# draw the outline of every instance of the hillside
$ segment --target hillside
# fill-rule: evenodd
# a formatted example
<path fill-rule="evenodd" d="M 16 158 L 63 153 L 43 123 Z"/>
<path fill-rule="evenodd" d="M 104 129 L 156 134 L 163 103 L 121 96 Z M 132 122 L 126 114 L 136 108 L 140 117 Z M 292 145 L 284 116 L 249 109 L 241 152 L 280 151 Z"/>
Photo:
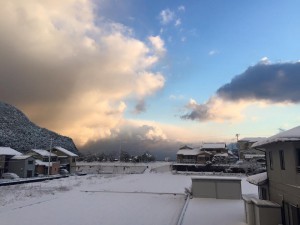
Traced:
<path fill-rule="evenodd" d="M 10 147 L 21 152 L 29 150 L 33 148 L 42 149 L 48 149 L 50 146 L 50 139 L 53 138 L 53 146 L 60 146 L 69 150 L 75 153 L 79 152 L 78 151 L 72 139 L 68 137 L 60 135 L 47 129 L 39 127 L 29 120 L 25 115 L 25 114 L 13 106 L 2 102 L 0 102 L 0 146 Z"/>

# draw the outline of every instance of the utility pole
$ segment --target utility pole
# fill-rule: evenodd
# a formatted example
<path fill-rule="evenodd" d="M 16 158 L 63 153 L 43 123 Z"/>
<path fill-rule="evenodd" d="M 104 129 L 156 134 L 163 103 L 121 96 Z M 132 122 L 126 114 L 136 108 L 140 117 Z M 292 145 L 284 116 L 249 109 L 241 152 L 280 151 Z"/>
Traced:
<path fill-rule="evenodd" d="M 237 134 L 235 135 L 237 140 L 238 153 L 239 161 L 241 159 L 240 150 L 239 146 L 238 145 L 239 135 L 241 134 Z"/>
<path fill-rule="evenodd" d="M 50 150 L 48 160 L 48 176 L 50 176 L 50 163 L 51 159 L 52 145 L 53 138 L 51 138 L 50 141 Z"/>

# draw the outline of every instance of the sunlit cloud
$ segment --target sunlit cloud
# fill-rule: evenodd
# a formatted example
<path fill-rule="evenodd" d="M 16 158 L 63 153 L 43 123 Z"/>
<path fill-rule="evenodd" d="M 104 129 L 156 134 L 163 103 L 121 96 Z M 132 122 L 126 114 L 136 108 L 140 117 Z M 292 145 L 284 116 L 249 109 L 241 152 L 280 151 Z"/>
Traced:
<path fill-rule="evenodd" d="M 300 78 L 298 75 L 300 72 L 300 63 L 296 62 L 280 63 L 272 64 L 265 56 L 262 60 L 254 66 L 250 67 L 243 73 L 235 77 L 228 83 L 220 87 L 215 94 L 206 102 L 199 104 L 194 100 L 192 98 L 186 106 L 189 111 L 180 117 L 183 119 L 188 119 L 202 122 L 207 121 L 223 122 L 228 121 L 240 121 L 244 119 L 246 108 L 251 107 L 267 107 L 271 105 L 284 106 L 300 103 L 300 92 L 299 88 L 300 82 Z"/>
<path fill-rule="evenodd" d="M 163 73 L 152 71 L 152 67 L 161 59 L 162 52 L 166 52 L 163 40 L 159 36 L 149 37 L 149 41 L 144 42 L 135 38 L 131 29 L 119 23 L 107 20 L 95 14 L 93 1 L 81 0 L 59 1 L 29 1 L 8 1 L 2 3 L 0 22 L 0 46 L 1 50 L 0 55 L 0 93 L 3 100 L 15 105 L 23 110 L 32 120 L 40 125 L 73 138 L 78 145 L 82 145 L 100 138 L 110 137 L 113 130 L 117 130 L 124 119 L 124 113 L 127 108 L 125 101 L 129 98 L 133 98 L 139 101 L 155 93 L 166 85 Z"/>

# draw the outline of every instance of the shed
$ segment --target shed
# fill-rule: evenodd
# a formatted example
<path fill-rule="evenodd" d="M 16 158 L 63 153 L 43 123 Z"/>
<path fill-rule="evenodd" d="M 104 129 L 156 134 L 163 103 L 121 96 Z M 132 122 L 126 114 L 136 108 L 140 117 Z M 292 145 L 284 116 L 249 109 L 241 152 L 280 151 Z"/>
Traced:
<path fill-rule="evenodd" d="M 194 197 L 201 198 L 206 198 L 227 199 L 241 199 L 241 178 L 233 177 L 214 177 L 203 176 L 199 177 L 193 177 L 192 180 L 192 193 Z"/>

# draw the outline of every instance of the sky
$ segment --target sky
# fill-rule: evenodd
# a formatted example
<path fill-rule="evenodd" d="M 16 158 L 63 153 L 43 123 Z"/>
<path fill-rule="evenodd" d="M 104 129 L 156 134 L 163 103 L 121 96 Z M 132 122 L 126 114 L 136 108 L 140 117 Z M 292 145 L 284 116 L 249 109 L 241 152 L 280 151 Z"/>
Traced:
<path fill-rule="evenodd" d="M 235 142 L 237 133 L 241 137 L 266 137 L 299 125 L 300 97 L 300 26 L 299 1 L 260 0 L 248 1 L 226 1 L 218 0 L 208 1 L 190 0 L 186 1 L 108 0 L 73 0 L 59 1 L 52 0 L 36 1 L 32 0 L 22 1 L 15 0 L 2 2 L 0 24 L 0 99 L 19 108 L 34 122 L 41 126 L 73 138 L 79 150 L 101 150 L 116 148 L 116 144 L 144 149 L 149 145 L 158 152 L 184 143 L 196 145 L 203 142 Z"/>

